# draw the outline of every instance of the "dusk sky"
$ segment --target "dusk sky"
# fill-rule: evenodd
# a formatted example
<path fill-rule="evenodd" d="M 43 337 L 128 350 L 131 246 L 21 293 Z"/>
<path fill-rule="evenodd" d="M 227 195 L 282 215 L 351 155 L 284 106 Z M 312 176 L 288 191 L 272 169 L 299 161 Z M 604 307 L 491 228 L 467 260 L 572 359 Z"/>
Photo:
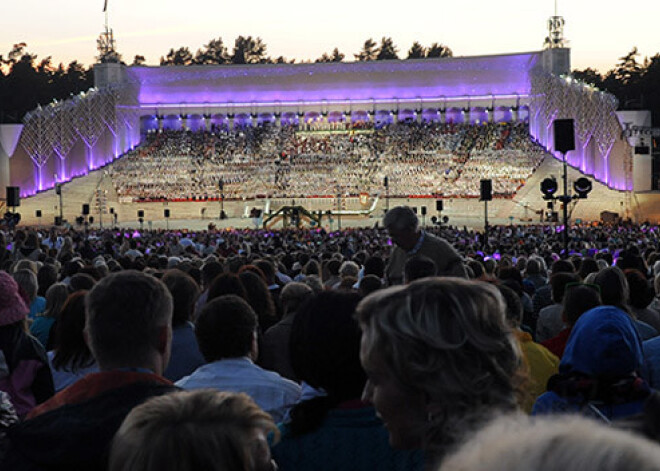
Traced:
<path fill-rule="evenodd" d="M 156 65 L 169 49 L 188 46 L 193 53 L 212 38 L 222 37 L 230 50 L 237 35 L 260 36 L 268 46 L 268 56 L 313 60 L 337 47 L 350 61 L 368 37 L 379 42 L 382 36 L 391 36 L 398 48 L 403 59 L 414 40 L 427 46 L 436 41 L 449 46 L 456 56 L 523 52 L 540 50 L 547 32 L 546 21 L 554 12 L 554 0 L 471 0 L 461 1 L 419 0 L 407 2 L 335 0 L 321 2 L 312 0 L 249 1 L 173 0 L 109 0 L 109 24 L 114 30 L 118 51 L 129 64 L 136 54 L 145 55 L 148 65 Z M 596 68 L 603 72 L 613 67 L 621 56 L 637 45 L 642 57 L 660 53 L 660 0 L 599 1 L 559 0 L 559 14 L 566 19 L 565 33 L 572 51 L 572 68 Z M 0 54 L 6 56 L 14 43 L 27 42 L 29 51 L 43 58 L 50 55 L 55 63 L 77 60 L 85 64 L 93 63 L 96 52 L 96 40 L 104 25 L 103 0 L 4 0 L 1 8 Z"/>

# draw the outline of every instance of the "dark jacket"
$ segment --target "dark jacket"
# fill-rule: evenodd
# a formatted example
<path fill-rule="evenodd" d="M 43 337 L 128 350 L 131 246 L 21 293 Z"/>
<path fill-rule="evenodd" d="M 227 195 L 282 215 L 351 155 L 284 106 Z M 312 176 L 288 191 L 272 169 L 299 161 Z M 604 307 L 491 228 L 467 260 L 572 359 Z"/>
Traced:
<path fill-rule="evenodd" d="M 8 429 L 8 451 L 0 468 L 15 471 L 32 470 L 106 470 L 111 440 L 128 413 L 135 407 L 151 397 L 168 393 L 179 389 L 166 381 L 154 381 L 149 379 L 149 375 L 145 375 L 145 381 L 133 382 L 123 386 L 107 390 L 82 402 L 78 402 L 55 408 Z"/>

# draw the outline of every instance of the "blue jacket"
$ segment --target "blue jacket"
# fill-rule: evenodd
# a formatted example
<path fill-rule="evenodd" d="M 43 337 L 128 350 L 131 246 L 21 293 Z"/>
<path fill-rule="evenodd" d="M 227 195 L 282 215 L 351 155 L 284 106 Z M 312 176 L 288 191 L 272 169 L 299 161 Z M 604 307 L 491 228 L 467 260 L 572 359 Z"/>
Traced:
<path fill-rule="evenodd" d="M 560 363 L 558 376 L 550 380 L 549 385 L 550 390 L 539 397 L 534 406 L 532 414 L 542 414 L 566 412 L 579 412 L 609 420 L 618 419 L 641 412 L 644 402 L 650 391 L 645 382 L 634 374 L 641 373 L 644 363 L 641 339 L 630 316 L 618 308 L 611 306 L 601 306 L 586 312 L 580 317 L 573 328 Z M 603 385 L 607 385 L 608 397 L 616 397 L 613 401 L 589 397 L 591 391 L 603 392 Z"/>

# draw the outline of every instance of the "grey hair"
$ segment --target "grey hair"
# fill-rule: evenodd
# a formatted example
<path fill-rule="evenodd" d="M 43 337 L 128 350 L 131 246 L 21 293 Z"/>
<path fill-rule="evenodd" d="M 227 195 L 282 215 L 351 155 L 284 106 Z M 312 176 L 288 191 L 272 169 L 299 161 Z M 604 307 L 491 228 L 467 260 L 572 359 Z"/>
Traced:
<path fill-rule="evenodd" d="M 505 318 L 505 304 L 497 288 L 486 283 L 455 278 L 429 278 L 416 281 L 405 287 L 394 287 L 374 292 L 358 305 L 357 314 L 363 333 L 363 364 L 368 365 L 379 360 L 388 367 L 401 386 L 412 394 L 425 396 L 430 417 L 426 425 L 424 448 L 437 456 L 445 452 L 448 446 L 460 440 L 464 433 L 473 430 L 494 411 L 511 411 L 517 409 L 524 382 L 523 362 L 519 347 Z"/>
<path fill-rule="evenodd" d="M 340 277 L 357 277 L 359 273 L 360 269 L 359 265 L 352 261 L 344 261 L 340 267 L 339 272 Z"/>
<path fill-rule="evenodd" d="M 495 420 L 468 441 L 452 455 L 447 457 L 438 471 L 555 471 L 660 471 L 660 449 L 655 443 L 626 431 L 612 428 L 579 416 L 536 417 L 512 416 Z"/>
<path fill-rule="evenodd" d="M 389 210 L 385 215 L 383 221 L 384 226 L 389 229 L 391 228 L 397 230 L 409 230 L 413 231 L 417 229 L 419 221 L 416 215 L 410 207 L 406 206 L 398 206 Z"/>

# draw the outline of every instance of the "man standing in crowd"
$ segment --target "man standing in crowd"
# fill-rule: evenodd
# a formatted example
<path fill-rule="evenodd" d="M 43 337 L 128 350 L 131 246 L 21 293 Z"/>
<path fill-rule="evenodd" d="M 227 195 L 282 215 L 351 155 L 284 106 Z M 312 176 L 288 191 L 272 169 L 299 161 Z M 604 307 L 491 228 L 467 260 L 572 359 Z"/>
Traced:
<path fill-rule="evenodd" d="M 383 223 L 395 245 L 391 255 L 389 263 L 386 269 L 386 275 L 390 284 L 402 284 L 404 276 L 404 267 L 407 260 L 415 256 L 426 256 L 435 262 L 437 276 L 450 276 L 467 278 L 467 273 L 459 253 L 446 241 L 420 228 L 418 219 L 410 207 L 404 206 L 398 206 L 388 211 L 384 218 Z"/>
<path fill-rule="evenodd" d="M 99 365 L 101 372 L 90 374 L 59 393 L 33 410 L 26 421 L 9 429 L 9 451 L 0 468 L 16 470 L 33 469 L 68 469 L 105 470 L 110 441 L 130 410 L 150 397 L 167 393 L 177 389 L 162 374 L 169 360 L 172 334 L 171 321 L 173 308 L 172 297 L 163 283 L 151 276 L 134 271 L 125 271 L 104 277 L 87 295 L 85 335 L 90 348 Z"/>

